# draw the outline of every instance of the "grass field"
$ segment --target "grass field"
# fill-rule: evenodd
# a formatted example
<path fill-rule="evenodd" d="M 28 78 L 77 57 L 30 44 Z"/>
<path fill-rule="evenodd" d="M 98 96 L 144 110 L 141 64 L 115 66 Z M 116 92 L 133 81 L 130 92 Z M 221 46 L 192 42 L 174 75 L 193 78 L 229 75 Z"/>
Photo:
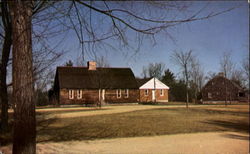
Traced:
<path fill-rule="evenodd" d="M 38 119 L 37 122 L 37 142 L 42 143 L 50 141 L 54 142 L 90 140 L 105 138 L 134 137 L 141 136 L 148 136 L 172 134 L 202 132 L 227 131 L 235 131 L 249 133 L 249 105 L 231 105 L 227 107 L 218 105 L 200 106 L 196 107 L 191 106 L 188 110 L 184 107 L 174 106 L 170 107 L 166 106 L 154 106 L 136 105 L 134 106 L 128 106 L 118 107 L 120 106 L 104 107 L 102 109 L 86 108 L 75 108 L 65 109 L 61 108 L 55 109 L 45 109 L 37 110 Z M 127 112 L 126 108 L 130 108 L 133 109 L 138 108 L 138 110 L 133 110 Z M 121 110 L 122 108 L 125 112 L 114 112 L 117 110 Z M 11 134 L 5 139 L 10 141 Z"/>

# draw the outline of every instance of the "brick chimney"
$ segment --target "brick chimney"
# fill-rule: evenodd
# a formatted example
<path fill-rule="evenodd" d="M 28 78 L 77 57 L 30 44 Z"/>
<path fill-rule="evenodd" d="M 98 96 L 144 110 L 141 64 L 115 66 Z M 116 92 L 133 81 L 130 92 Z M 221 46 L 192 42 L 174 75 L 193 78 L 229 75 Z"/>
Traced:
<path fill-rule="evenodd" d="M 224 73 L 223 72 L 219 72 L 218 75 L 219 76 L 225 77 Z"/>
<path fill-rule="evenodd" d="M 87 62 L 88 70 L 96 70 L 96 62 L 94 61 L 89 61 Z"/>

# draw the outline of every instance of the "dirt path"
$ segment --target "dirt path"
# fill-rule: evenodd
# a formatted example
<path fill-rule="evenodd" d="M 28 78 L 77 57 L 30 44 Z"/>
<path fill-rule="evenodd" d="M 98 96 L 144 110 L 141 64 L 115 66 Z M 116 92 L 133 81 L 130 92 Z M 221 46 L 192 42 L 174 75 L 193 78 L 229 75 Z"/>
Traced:
<path fill-rule="evenodd" d="M 249 151 L 249 135 L 240 133 L 232 132 L 211 132 L 207 133 L 201 133 L 185 134 L 169 135 L 149 137 L 120 138 L 116 139 L 107 139 L 92 141 L 79 141 L 59 142 L 57 143 L 53 142 L 49 142 L 42 144 L 37 144 L 37 154 L 54 154 L 58 153 L 63 154 L 67 154 L 106 153 L 125 154 L 138 153 L 142 154 L 147 153 L 155 153 L 159 154 L 164 153 L 173 153 L 196 154 L 200 153 L 205 154 L 216 154 L 214 153 L 223 154 L 247 154 Z M 6 153 L 10 152 L 10 147 L 1 147 L 0 151 Z"/>
<path fill-rule="evenodd" d="M 249 151 L 249 146 L 248 135 L 239 133 L 231 132 L 221 132 L 213 133 L 208 133 L 183 134 L 173 135 L 169 135 L 150 137 L 121 138 L 119 139 L 111 139 L 92 141 L 83 141 L 58 143 L 54 143 L 38 144 L 38 153 L 44 154 L 47 153 L 63 153 L 67 154 L 72 153 L 72 154 L 83 153 L 140 153 L 187 153 L 196 154 L 201 153 L 206 154 L 218 153 L 222 154 L 225 153 L 230 154 L 228 153 L 247 154 Z"/>

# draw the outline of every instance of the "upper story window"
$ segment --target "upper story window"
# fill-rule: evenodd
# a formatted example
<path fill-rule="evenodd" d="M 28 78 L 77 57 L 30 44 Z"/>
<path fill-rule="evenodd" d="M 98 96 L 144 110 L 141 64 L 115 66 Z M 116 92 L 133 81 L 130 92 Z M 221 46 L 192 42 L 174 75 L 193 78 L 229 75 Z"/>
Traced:
<path fill-rule="evenodd" d="M 160 89 L 160 96 L 164 96 L 164 90 L 162 89 Z"/>
<path fill-rule="evenodd" d="M 144 95 L 147 96 L 148 96 L 148 90 L 147 88 L 144 92 Z"/>
<path fill-rule="evenodd" d="M 117 98 L 121 98 L 121 89 L 118 89 L 117 92 Z"/>
<path fill-rule="evenodd" d="M 74 90 L 69 90 L 69 99 L 74 99 Z"/>
<path fill-rule="evenodd" d="M 125 92 L 125 98 L 128 98 L 129 96 L 129 89 L 126 89 Z"/>
<path fill-rule="evenodd" d="M 82 90 L 77 90 L 77 99 L 81 99 L 82 97 Z"/>

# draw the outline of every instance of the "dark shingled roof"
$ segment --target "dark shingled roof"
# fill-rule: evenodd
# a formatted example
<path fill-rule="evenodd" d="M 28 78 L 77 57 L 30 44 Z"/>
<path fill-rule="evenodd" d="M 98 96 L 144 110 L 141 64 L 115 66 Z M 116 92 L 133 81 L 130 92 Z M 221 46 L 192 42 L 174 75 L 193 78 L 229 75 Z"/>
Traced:
<path fill-rule="evenodd" d="M 90 70 L 89 71 L 87 67 L 57 67 L 56 78 L 58 79 L 60 88 L 66 88 L 87 89 L 97 89 L 101 88 L 106 89 L 138 89 L 138 86 L 133 73 L 131 69 L 129 68 L 98 68 L 95 70 Z"/>
<path fill-rule="evenodd" d="M 139 79 L 141 78 L 136 78 L 137 83 L 139 87 L 140 87 L 151 79 L 153 78 L 147 78 Z"/>

